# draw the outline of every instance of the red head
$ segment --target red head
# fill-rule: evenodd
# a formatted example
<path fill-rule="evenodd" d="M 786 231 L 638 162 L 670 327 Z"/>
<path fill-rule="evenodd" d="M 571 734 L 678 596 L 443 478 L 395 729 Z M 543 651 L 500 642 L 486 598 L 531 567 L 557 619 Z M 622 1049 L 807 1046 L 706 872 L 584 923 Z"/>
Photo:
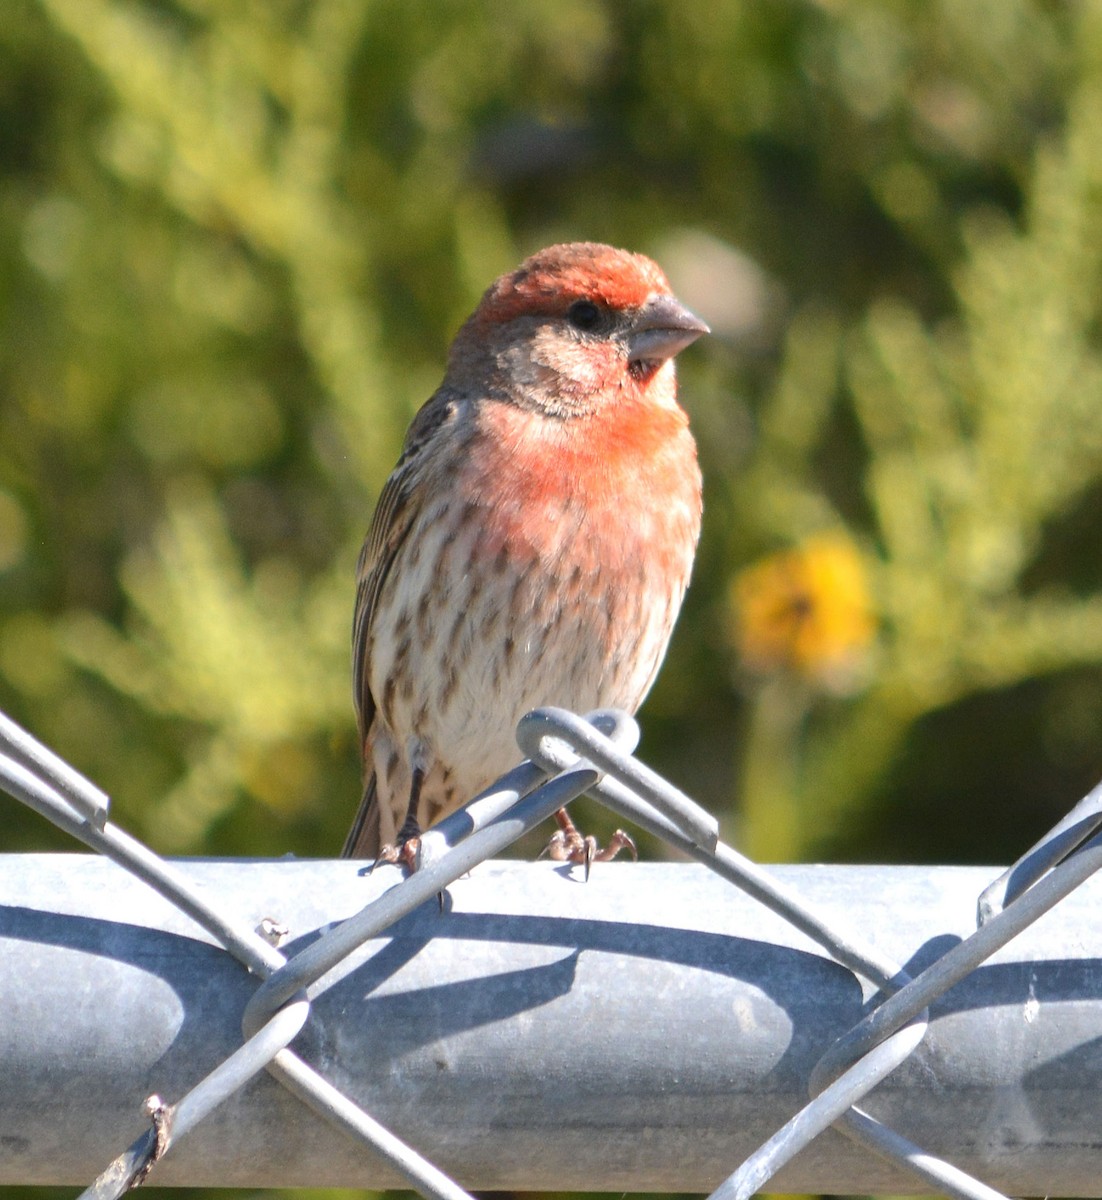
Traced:
<path fill-rule="evenodd" d="M 592 412 L 623 392 L 654 394 L 657 403 L 674 403 L 672 357 L 707 331 L 707 326 L 676 300 L 661 269 L 649 258 L 596 243 L 569 243 L 545 248 L 493 283 L 452 344 L 447 383 L 462 392 L 476 387 L 481 393 L 559 418 Z"/>

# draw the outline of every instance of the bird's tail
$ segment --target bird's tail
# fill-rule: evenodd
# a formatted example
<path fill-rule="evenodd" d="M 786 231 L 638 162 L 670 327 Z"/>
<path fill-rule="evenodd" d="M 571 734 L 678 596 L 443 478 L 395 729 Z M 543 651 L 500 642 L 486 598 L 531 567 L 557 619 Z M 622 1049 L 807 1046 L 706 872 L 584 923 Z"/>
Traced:
<path fill-rule="evenodd" d="M 341 858 L 352 858 L 375 859 L 378 855 L 381 848 L 380 841 L 379 810 L 375 771 L 371 771 L 365 782 L 361 803 L 341 851 Z"/>

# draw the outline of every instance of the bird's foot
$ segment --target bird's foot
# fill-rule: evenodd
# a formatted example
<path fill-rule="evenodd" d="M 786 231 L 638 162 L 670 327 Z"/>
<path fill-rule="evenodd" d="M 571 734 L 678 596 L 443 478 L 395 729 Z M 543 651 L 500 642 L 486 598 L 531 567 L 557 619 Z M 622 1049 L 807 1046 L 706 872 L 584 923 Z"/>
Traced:
<path fill-rule="evenodd" d="M 565 810 L 561 809 L 554 815 L 560 827 L 550 840 L 543 853 L 556 862 L 566 862 L 583 865 L 586 879 L 588 879 L 592 863 L 612 861 L 623 849 L 629 851 L 633 860 L 637 860 L 637 849 L 633 840 L 624 830 L 616 829 L 606 846 L 601 848 L 594 836 L 582 836 Z"/>
<path fill-rule="evenodd" d="M 397 841 L 383 845 L 372 866 L 371 870 L 382 864 L 391 864 L 400 866 L 405 868 L 409 874 L 413 874 L 418 868 L 420 849 L 420 836 L 419 831 L 415 834 L 404 838 L 400 832 Z"/>
<path fill-rule="evenodd" d="M 409 802 L 404 820 L 397 832 L 395 842 L 383 845 L 372 866 L 372 870 L 382 862 L 406 867 L 408 874 L 416 873 L 419 863 L 421 829 L 418 818 L 418 808 L 424 776 L 423 770 L 419 767 L 413 771 Z"/>

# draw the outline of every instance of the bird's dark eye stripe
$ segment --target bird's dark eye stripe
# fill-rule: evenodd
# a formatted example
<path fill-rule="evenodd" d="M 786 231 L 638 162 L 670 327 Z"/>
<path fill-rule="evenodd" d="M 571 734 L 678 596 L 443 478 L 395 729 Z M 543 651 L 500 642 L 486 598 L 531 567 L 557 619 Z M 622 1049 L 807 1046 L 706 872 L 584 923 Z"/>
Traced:
<path fill-rule="evenodd" d="M 588 300 L 578 300 L 571 305 L 567 312 L 567 317 L 576 328 L 583 330 L 592 330 L 599 322 L 601 313 L 597 304 Z"/>

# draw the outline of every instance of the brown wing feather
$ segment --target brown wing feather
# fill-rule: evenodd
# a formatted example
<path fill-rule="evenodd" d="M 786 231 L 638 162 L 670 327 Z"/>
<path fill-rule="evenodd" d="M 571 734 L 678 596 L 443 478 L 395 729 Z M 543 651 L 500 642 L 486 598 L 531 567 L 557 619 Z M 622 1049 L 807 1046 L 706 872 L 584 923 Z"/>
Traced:
<path fill-rule="evenodd" d="M 369 680 L 368 646 L 378 599 L 393 563 L 420 510 L 421 490 L 419 486 L 431 446 L 440 430 L 455 421 L 457 404 L 443 392 L 437 392 L 419 411 L 409 429 L 399 462 L 383 487 L 357 565 L 357 593 L 353 627 L 353 688 L 361 751 L 364 756 L 364 789 L 360 805 L 340 857 L 373 857 L 379 853 L 379 820 L 377 788 L 373 770 L 366 756 L 367 739 L 377 711 Z"/>
<path fill-rule="evenodd" d="M 372 771 L 367 774 L 361 802 L 354 820 L 341 851 L 340 858 L 376 858 L 381 850 L 380 821 L 375 773 Z"/>

